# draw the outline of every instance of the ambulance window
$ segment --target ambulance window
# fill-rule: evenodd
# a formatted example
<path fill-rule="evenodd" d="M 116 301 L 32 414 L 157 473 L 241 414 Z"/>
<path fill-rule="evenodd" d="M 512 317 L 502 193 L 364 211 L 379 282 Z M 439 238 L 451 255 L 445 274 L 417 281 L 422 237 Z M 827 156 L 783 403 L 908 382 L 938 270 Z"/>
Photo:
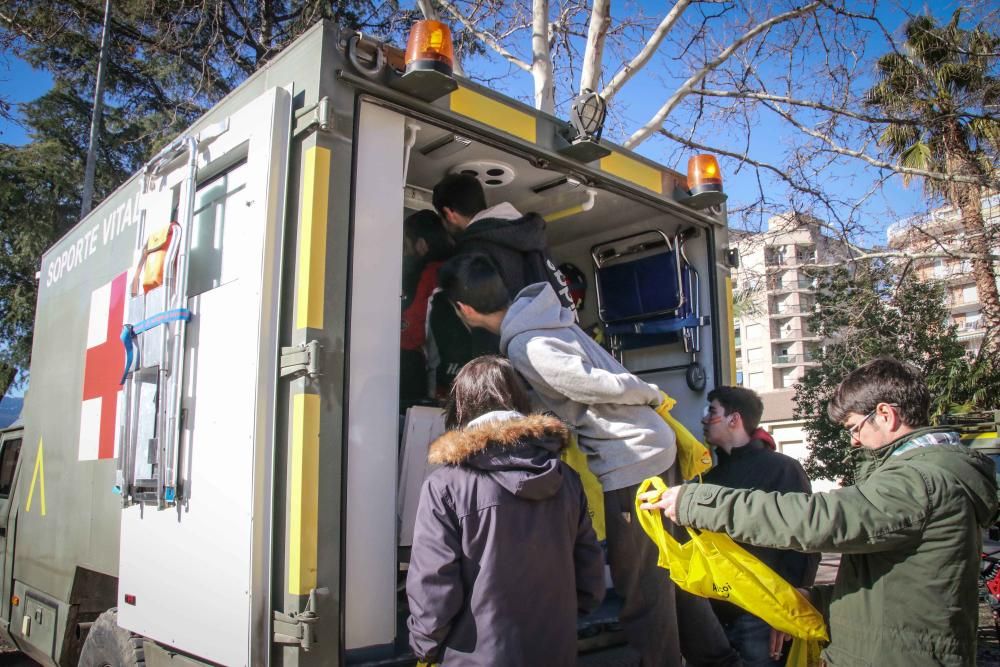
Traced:
<path fill-rule="evenodd" d="M 18 438 L 5 442 L 0 453 L 0 498 L 7 498 L 10 494 L 11 489 L 22 440 Z"/>
<path fill-rule="evenodd" d="M 241 256 L 237 246 L 249 235 L 240 226 L 240 212 L 248 206 L 246 187 L 247 168 L 245 161 L 206 182 L 200 184 L 196 193 L 194 218 L 192 222 L 188 282 L 188 296 L 194 296 L 218 287 L 234 279 L 240 268 L 226 261 L 226 249 L 234 250 L 228 256 L 237 258 Z"/>

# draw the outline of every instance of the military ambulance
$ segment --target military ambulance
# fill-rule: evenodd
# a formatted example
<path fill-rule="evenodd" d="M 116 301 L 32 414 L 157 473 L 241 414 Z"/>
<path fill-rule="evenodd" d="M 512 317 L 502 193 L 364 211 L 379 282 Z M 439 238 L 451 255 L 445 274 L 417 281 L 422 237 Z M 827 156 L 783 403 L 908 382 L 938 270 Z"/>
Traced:
<path fill-rule="evenodd" d="M 0 435 L 0 635 L 42 665 L 278 665 L 413 664 L 405 628 L 406 532 L 413 490 L 430 434 L 413 410 L 401 411 L 399 396 L 400 309 L 405 215 L 431 207 L 430 190 L 445 175 L 462 171 L 480 177 L 491 205 L 503 201 L 545 217 L 552 257 L 578 268 L 579 319 L 632 370 L 678 399 L 674 414 L 696 433 L 707 389 L 735 378 L 730 273 L 737 259 L 728 242 L 722 182 L 713 159 L 698 157 L 684 176 L 600 139 L 601 100 L 583 95 L 570 120 L 554 118 L 450 73 L 450 37 L 434 24 L 419 24 L 405 52 L 325 22 L 313 27 L 164 149 L 42 256 L 32 362 L 22 424 Z M 612 610 L 581 624 L 581 652 L 623 641 L 614 628 Z"/>

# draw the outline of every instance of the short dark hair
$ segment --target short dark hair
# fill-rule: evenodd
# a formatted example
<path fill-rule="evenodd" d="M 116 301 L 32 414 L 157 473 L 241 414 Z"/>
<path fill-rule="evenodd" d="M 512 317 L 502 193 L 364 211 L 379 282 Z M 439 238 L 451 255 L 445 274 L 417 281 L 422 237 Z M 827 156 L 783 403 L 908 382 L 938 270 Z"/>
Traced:
<path fill-rule="evenodd" d="M 758 394 L 750 389 L 737 386 L 720 386 L 710 391 L 707 398 L 709 402 L 716 400 L 723 408 L 725 414 L 739 413 L 747 435 L 751 435 L 758 428 L 763 412 L 763 404 Z"/>
<path fill-rule="evenodd" d="M 412 214 L 404 220 L 404 236 L 414 242 L 422 238 L 427 243 L 428 252 L 425 257 L 426 261 L 442 261 L 450 256 L 453 248 L 451 239 L 444 227 L 440 217 L 433 210 L 425 209 Z"/>
<path fill-rule="evenodd" d="M 461 369 L 455 379 L 451 389 L 445 413 L 447 428 L 463 427 L 473 420 L 492 411 L 516 411 L 526 415 L 530 410 L 530 402 L 523 382 L 507 359 L 493 355 L 487 355 L 471 360 Z"/>
<path fill-rule="evenodd" d="M 464 173 L 457 173 L 446 176 L 433 187 L 432 204 L 440 215 L 444 215 L 444 206 L 449 208 L 464 216 L 471 217 L 487 208 L 484 190 L 480 181 L 474 176 Z"/>
<path fill-rule="evenodd" d="M 462 302 L 482 314 L 489 314 L 503 310 L 511 304 L 507 289 L 493 260 L 484 253 L 459 254 L 444 263 L 438 273 L 438 283 L 446 298 L 453 303 Z"/>
<path fill-rule="evenodd" d="M 836 423 L 844 423 L 849 413 L 867 415 L 875 409 L 879 403 L 895 404 L 901 419 L 908 427 L 921 427 L 927 425 L 929 420 L 930 394 L 921 372 L 912 366 L 891 358 L 879 358 L 865 364 L 847 375 L 837 387 L 827 406 L 827 413 L 830 420 Z"/>

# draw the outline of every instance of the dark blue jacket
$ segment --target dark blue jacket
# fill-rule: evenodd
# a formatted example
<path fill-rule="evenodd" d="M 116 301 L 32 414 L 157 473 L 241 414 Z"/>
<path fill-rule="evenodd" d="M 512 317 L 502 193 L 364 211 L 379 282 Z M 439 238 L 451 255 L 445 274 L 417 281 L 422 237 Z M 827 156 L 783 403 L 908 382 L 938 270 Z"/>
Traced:
<path fill-rule="evenodd" d="M 448 666 L 569 666 L 577 664 L 576 616 L 596 609 L 605 594 L 603 556 L 588 515 L 585 496 L 578 475 L 557 457 L 569 438 L 567 428 L 556 418 L 539 416 L 522 417 L 516 413 L 490 413 L 501 418 L 447 433 L 431 445 L 429 461 L 443 466 L 429 476 L 423 487 L 416 519 L 408 579 L 410 645 L 419 659 Z"/>

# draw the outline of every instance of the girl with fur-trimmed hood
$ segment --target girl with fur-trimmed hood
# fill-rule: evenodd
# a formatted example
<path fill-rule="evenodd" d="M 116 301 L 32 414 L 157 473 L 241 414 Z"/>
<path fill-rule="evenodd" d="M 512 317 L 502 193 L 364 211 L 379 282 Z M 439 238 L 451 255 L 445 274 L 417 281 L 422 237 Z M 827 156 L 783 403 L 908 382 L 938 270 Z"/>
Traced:
<path fill-rule="evenodd" d="M 524 386 L 507 360 L 492 355 L 469 361 L 456 378 L 447 412 L 447 422 L 451 430 L 430 445 L 429 462 L 443 465 L 424 482 L 417 514 L 407 580 L 410 644 L 419 660 L 451 666 L 576 665 L 576 618 L 595 609 L 604 596 L 603 556 L 588 515 L 585 496 L 578 475 L 558 458 L 569 439 L 568 430 L 557 418 L 528 414 L 529 404 Z"/>

